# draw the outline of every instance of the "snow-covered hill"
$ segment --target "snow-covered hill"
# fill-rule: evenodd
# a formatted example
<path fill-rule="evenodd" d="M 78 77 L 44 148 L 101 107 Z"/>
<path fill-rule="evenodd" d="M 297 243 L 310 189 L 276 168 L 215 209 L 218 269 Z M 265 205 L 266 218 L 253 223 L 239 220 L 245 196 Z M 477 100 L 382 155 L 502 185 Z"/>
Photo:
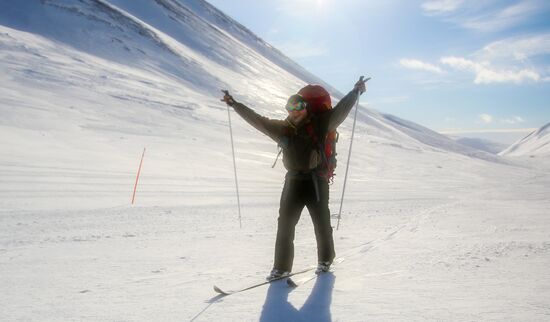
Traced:
<path fill-rule="evenodd" d="M 539 129 L 531 133 L 522 139 L 518 141 L 506 149 L 501 152 L 500 155 L 505 156 L 520 156 L 541 157 L 545 157 L 550 156 L 550 122 Z"/>
<path fill-rule="evenodd" d="M 268 117 L 285 118 L 284 101 L 306 83 L 320 83 L 330 89 L 335 101 L 343 95 L 299 66 L 244 27 L 202 0 L 0 0 L 0 205 L 0 321 L 35 320 L 227 321 L 502 320 L 544 320 L 548 315 L 550 248 L 548 238 L 548 174 L 515 166 L 504 159 L 459 144 L 420 125 L 361 106 L 343 212 L 342 229 L 336 233 L 337 255 L 347 257 L 335 272 L 290 293 L 281 283 L 227 298 L 214 297 L 213 284 L 229 287 L 262 279 L 270 268 L 284 168 L 270 168 L 277 151 L 276 145 L 232 114 L 242 210 L 243 228 L 239 230 L 226 105 L 220 103 L 220 89 L 229 89 L 237 98 Z M 306 210 L 296 230 L 296 269 L 315 263 L 315 239 Z M 331 209 L 338 209 L 351 127 L 350 118 L 339 129 L 337 181 L 331 187 Z M 129 205 L 142 150 L 146 149 L 135 205 Z M 349 71 L 350 89 L 360 75 L 369 71 Z"/>
<path fill-rule="evenodd" d="M 497 154 L 509 146 L 507 144 L 500 143 L 486 139 L 480 138 L 465 137 L 449 136 L 455 141 L 462 145 L 469 146 L 475 149 L 483 151 L 494 154 Z"/>
<path fill-rule="evenodd" d="M 221 120 L 224 115 L 218 104 L 214 104 L 221 88 L 228 88 L 241 100 L 255 107 L 261 112 L 273 117 L 282 116 L 282 106 L 287 97 L 306 83 L 320 83 L 329 88 L 335 98 L 343 96 L 328 85 L 309 73 L 253 34 L 244 27 L 203 1 L 185 1 L 163 0 L 154 1 L 114 0 L 106 1 L 98 0 L 68 1 L 56 0 L 52 1 L 26 1 L 15 5 L 7 1 L 2 1 L 0 21 L 3 29 L 3 53 L 7 74 L 42 82 L 54 93 L 59 88 L 67 98 L 66 86 L 80 87 L 84 83 L 93 96 L 104 95 L 109 99 L 113 98 L 128 108 L 130 104 L 153 105 L 161 107 L 186 109 L 191 117 Z M 363 110 L 365 121 L 367 116 L 377 121 L 371 124 L 382 130 L 384 136 L 399 142 L 414 139 L 433 148 L 452 151 L 495 161 L 494 157 L 457 144 L 436 133 L 415 124 L 401 121 L 394 117 Z M 350 88 L 358 75 L 350 75 Z M 33 67 L 21 65 L 21 58 Z M 56 60 L 48 53 L 56 50 Z M 137 79 L 139 87 L 129 83 Z"/>
<path fill-rule="evenodd" d="M 287 97 L 307 83 L 324 83 L 254 35 L 244 27 L 203 1 L 146 0 L 65 0 L 47 1 L 31 0 L 17 3 L 0 1 L 0 56 L 2 89 L 0 133 L 7 146 L 3 160 L 6 164 L 29 167 L 57 167 L 62 164 L 69 168 L 130 174 L 143 147 L 148 147 L 147 160 L 151 166 L 144 174 L 142 187 L 153 187 L 156 183 L 147 184 L 151 177 L 187 178 L 190 170 L 196 180 L 211 182 L 211 178 L 224 178 L 230 188 L 232 167 L 228 165 L 228 135 L 226 107 L 219 101 L 220 89 L 229 89 L 235 97 L 268 117 L 285 118 L 283 106 Z M 498 157 L 459 144 L 422 126 L 368 109 L 360 108 L 356 154 L 353 161 L 381 160 L 394 154 L 397 160 L 413 150 L 436 163 L 426 152 L 451 153 L 454 158 L 472 157 L 503 163 Z M 274 181 L 280 180 L 280 168 L 266 172 L 275 157 L 276 145 L 236 117 L 235 128 L 238 159 L 241 167 Z M 93 184 L 81 178 L 86 183 L 75 190 L 70 184 L 62 188 L 79 201 L 67 204 L 87 205 L 88 200 L 77 192 Z M 346 155 L 351 119 L 340 128 L 342 140 L 339 145 L 340 161 Z M 126 187 L 113 186 L 111 196 L 126 193 Z M 3 198 L 3 202 L 18 206 L 19 199 Z M 350 89 L 360 73 L 350 72 Z M 343 94 L 331 89 L 335 101 Z M 50 197 L 28 206 L 51 202 Z M 385 146 L 393 151 L 389 154 L 382 151 Z"/>

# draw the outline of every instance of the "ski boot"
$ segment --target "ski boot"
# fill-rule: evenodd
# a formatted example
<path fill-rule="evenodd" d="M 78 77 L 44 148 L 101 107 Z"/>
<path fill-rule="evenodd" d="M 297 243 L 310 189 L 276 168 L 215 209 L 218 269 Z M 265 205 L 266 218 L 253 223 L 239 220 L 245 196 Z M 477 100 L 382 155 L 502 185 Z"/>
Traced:
<path fill-rule="evenodd" d="M 271 280 L 280 279 L 290 274 L 290 272 L 277 269 L 274 268 L 266 278 L 266 280 L 271 281 Z"/>
<path fill-rule="evenodd" d="M 317 267 L 314 273 L 318 275 L 325 272 L 328 272 L 330 269 L 331 262 L 327 261 L 323 262 L 319 262 Z"/>

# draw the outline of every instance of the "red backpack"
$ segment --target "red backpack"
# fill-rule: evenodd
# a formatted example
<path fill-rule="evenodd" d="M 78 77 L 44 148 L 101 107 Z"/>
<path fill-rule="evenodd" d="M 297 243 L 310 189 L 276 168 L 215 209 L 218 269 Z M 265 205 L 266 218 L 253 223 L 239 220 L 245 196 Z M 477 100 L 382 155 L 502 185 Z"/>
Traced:
<path fill-rule="evenodd" d="M 323 138 L 318 137 L 312 124 L 310 124 L 305 128 L 313 141 L 318 147 L 320 153 L 323 160 L 323 166 L 322 166 L 319 174 L 331 183 L 332 183 L 337 162 L 336 159 L 336 143 L 338 140 L 338 134 L 336 130 L 331 131 Z M 308 85 L 299 90 L 298 93 L 308 103 L 308 113 L 317 114 L 332 109 L 330 94 L 321 85 Z"/>

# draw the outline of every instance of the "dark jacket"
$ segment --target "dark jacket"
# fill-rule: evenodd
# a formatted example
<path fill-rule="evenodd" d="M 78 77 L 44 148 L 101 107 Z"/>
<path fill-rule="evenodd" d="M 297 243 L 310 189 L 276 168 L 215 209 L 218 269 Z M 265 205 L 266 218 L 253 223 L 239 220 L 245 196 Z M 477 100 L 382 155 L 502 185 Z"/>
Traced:
<path fill-rule="evenodd" d="M 292 124 L 289 119 L 281 120 L 270 119 L 258 114 L 243 104 L 237 102 L 232 106 L 238 114 L 246 121 L 257 129 L 271 138 L 281 146 L 283 151 L 283 162 L 286 169 L 290 171 L 309 171 L 316 168 L 321 164 L 322 160 L 317 147 L 313 140 L 312 136 L 306 131 L 306 125 L 310 122 L 318 138 L 324 138 L 328 132 L 336 129 L 345 119 L 351 110 L 358 98 L 359 94 L 355 89 L 342 98 L 335 107 L 322 113 L 313 115 L 303 124 L 297 127 Z"/>

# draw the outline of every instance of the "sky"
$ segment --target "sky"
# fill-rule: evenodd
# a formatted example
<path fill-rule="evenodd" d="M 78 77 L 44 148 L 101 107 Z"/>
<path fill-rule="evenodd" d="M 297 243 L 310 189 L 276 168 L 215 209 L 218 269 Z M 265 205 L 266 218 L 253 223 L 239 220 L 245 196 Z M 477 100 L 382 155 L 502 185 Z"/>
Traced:
<path fill-rule="evenodd" d="M 367 93 L 361 100 L 371 108 L 409 120 L 446 134 L 487 138 L 504 143 L 511 143 L 532 131 L 550 122 L 550 0 L 417 0 L 243 0 L 237 1 L 207 0 L 307 69 L 344 93 L 348 92 L 360 75 L 372 76 Z"/>

